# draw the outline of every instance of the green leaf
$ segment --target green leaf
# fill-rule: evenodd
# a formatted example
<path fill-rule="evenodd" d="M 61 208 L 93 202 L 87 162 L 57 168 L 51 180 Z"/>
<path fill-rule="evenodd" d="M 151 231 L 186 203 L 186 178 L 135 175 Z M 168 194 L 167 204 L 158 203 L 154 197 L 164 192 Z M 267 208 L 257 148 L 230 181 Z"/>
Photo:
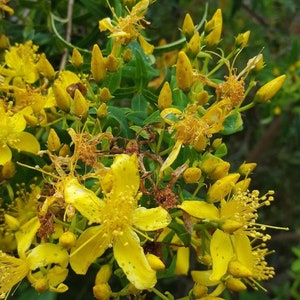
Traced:
<path fill-rule="evenodd" d="M 243 121 L 241 115 L 238 111 L 235 111 L 227 117 L 225 121 L 223 123 L 224 128 L 220 133 L 225 135 L 229 135 L 240 131 L 243 129 Z"/>
<path fill-rule="evenodd" d="M 107 87 L 109 89 L 110 93 L 114 93 L 120 86 L 121 80 L 121 69 L 120 69 L 116 72 L 108 72 L 103 83 L 102 84 L 103 87 Z"/>
<path fill-rule="evenodd" d="M 121 134 L 125 137 L 128 137 L 128 133 L 129 129 L 126 117 L 124 111 L 120 108 L 112 106 L 108 106 L 108 118 L 107 122 L 109 123 L 110 119 L 109 121 L 110 118 L 115 120 L 120 127 Z"/>
<path fill-rule="evenodd" d="M 215 153 L 215 157 L 216 156 L 220 158 L 226 155 L 228 151 L 227 152 L 227 147 L 225 143 L 223 143 L 216 149 Z"/>
<path fill-rule="evenodd" d="M 146 112 L 147 108 L 147 102 L 145 98 L 142 94 L 138 93 L 132 98 L 131 103 L 131 107 L 133 111 L 138 112 Z"/>
<path fill-rule="evenodd" d="M 169 226 L 177 235 L 181 240 L 183 242 L 184 246 L 188 246 L 191 240 L 191 236 L 187 231 L 183 224 L 180 224 L 178 223 L 174 220 L 173 219 Z"/>
<path fill-rule="evenodd" d="M 146 118 L 146 113 L 144 112 L 139 111 L 135 112 L 131 112 L 126 114 L 127 119 L 134 123 L 135 125 L 142 126 L 143 124 L 144 119 Z"/>
<path fill-rule="evenodd" d="M 130 130 L 131 129 L 137 134 L 145 139 L 149 139 L 150 137 L 149 133 L 141 127 L 140 126 L 132 125 L 134 126 L 130 126 Z"/>
<path fill-rule="evenodd" d="M 144 125 L 146 125 L 154 123 L 158 123 L 162 121 L 161 117 L 160 116 L 160 112 L 157 110 L 155 111 L 146 118 L 143 122 Z"/>

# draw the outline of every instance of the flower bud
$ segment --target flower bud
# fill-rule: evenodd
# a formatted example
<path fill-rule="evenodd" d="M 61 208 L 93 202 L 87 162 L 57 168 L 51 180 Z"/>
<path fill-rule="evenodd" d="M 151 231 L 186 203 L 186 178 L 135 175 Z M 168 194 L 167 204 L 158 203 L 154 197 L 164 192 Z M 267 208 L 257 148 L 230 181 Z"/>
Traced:
<path fill-rule="evenodd" d="M 204 150 L 206 146 L 208 141 L 206 137 L 202 134 L 200 135 L 198 135 L 194 141 L 193 140 L 192 145 L 195 149 L 195 150 L 199 152 Z"/>
<path fill-rule="evenodd" d="M 164 264 L 156 255 L 149 253 L 147 253 L 146 256 L 147 260 L 149 263 L 152 269 L 158 271 L 156 270 L 161 270 L 165 269 L 165 265 Z"/>
<path fill-rule="evenodd" d="M 208 32 L 209 32 L 205 39 L 206 44 L 211 47 L 217 45 L 220 41 L 222 30 L 222 14 L 221 9 L 217 9 L 211 20 L 208 21 L 205 26 L 205 31 Z"/>
<path fill-rule="evenodd" d="M 203 90 L 202 91 L 196 94 L 195 96 L 195 100 L 197 103 L 198 104 L 203 106 L 204 105 L 208 102 L 209 98 L 209 95 L 207 91 Z"/>
<path fill-rule="evenodd" d="M 110 100 L 113 97 L 110 92 L 108 88 L 106 87 L 102 88 L 99 91 L 99 97 L 102 102 L 106 102 Z"/>
<path fill-rule="evenodd" d="M 74 98 L 74 111 L 75 115 L 79 116 L 80 117 L 86 117 L 88 113 L 89 107 L 89 105 L 87 101 L 78 88 L 77 90 L 76 88 Z"/>
<path fill-rule="evenodd" d="M 39 60 L 36 65 L 36 67 L 39 73 L 40 73 L 44 76 L 49 79 L 53 78 L 55 75 L 55 71 L 53 67 L 50 63 L 46 57 L 46 56 L 43 52 L 40 56 Z"/>
<path fill-rule="evenodd" d="M 192 85 L 193 81 L 193 73 L 192 66 L 189 59 L 184 51 L 180 51 L 178 55 L 178 57 L 176 67 L 176 81 L 179 88 L 185 92 L 189 91 Z"/>
<path fill-rule="evenodd" d="M 246 176 L 247 176 L 251 173 L 252 173 L 255 168 L 256 168 L 257 164 L 255 163 L 244 163 L 239 167 L 238 171 L 241 175 Z"/>
<path fill-rule="evenodd" d="M 67 92 L 59 83 L 55 82 L 53 86 L 53 91 L 55 98 L 57 106 L 61 109 L 66 112 L 69 112 L 71 104 L 71 97 Z"/>
<path fill-rule="evenodd" d="M 222 143 L 222 138 L 216 138 L 212 143 L 212 147 L 214 150 L 218 149 L 218 148 Z"/>
<path fill-rule="evenodd" d="M 109 264 L 104 264 L 106 265 L 102 265 L 97 273 L 95 280 L 95 285 L 98 285 L 103 284 L 108 282 L 112 274 L 112 266 Z"/>
<path fill-rule="evenodd" d="M 204 285 L 200 284 L 195 284 L 192 290 L 193 296 L 194 294 L 195 299 L 202 299 L 202 297 L 206 295 L 208 291 L 208 287 Z"/>
<path fill-rule="evenodd" d="M 47 147 L 49 151 L 54 152 L 58 151 L 60 149 L 61 145 L 60 139 L 59 137 L 53 128 L 51 128 L 47 139 Z"/>
<path fill-rule="evenodd" d="M 238 261 L 234 260 L 236 261 L 230 261 L 228 265 L 228 273 L 229 273 L 235 277 L 243 278 L 246 277 L 252 277 L 253 275 L 251 271 L 245 266 Z"/>
<path fill-rule="evenodd" d="M 9 41 L 7 37 L 3 34 L 1 34 L 0 37 L 0 49 L 4 49 L 9 48 Z"/>
<path fill-rule="evenodd" d="M 102 119 L 106 117 L 108 113 L 107 108 L 107 107 L 106 103 L 102 103 L 97 110 L 97 117 L 100 119 Z"/>
<path fill-rule="evenodd" d="M 201 41 L 200 37 L 199 32 L 196 32 L 191 39 L 188 44 L 189 53 L 194 57 L 199 53 L 201 46 L 200 40 Z"/>
<path fill-rule="evenodd" d="M 93 77 L 96 82 L 100 82 L 101 81 L 105 78 L 106 74 L 106 66 L 105 61 L 102 55 L 102 53 L 98 45 L 96 43 L 93 47 L 92 51 L 91 66 L 91 70 Z"/>
<path fill-rule="evenodd" d="M 117 59 L 114 55 L 111 54 L 107 56 L 106 61 L 106 67 L 108 71 L 113 72 L 117 71 L 118 69 L 119 63 Z"/>
<path fill-rule="evenodd" d="M 254 99 L 256 102 L 263 103 L 269 101 L 279 90 L 282 86 L 286 78 L 286 75 L 282 75 L 278 77 L 277 77 L 269 82 L 267 83 L 258 90 L 256 94 Z"/>
<path fill-rule="evenodd" d="M 59 244 L 64 248 L 68 250 L 75 246 L 76 242 L 76 238 L 77 239 L 75 234 L 69 231 L 65 231 L 60 237 L 59 240 Z"/>
<path fill-rule="evenodd" d="M 243 291 L 247 289 L 247 287 L 241 280 L 237 278 L 230 277 L 226 280 L 225 284 L 228 289 L 232 291 L 237 292 Z"/>
<path fill-rule="evenodd" d="M 15 174 L 16 172 L 15 168 L 15 164 L 11 161 L 6 162 L 2 167 L 1 174 L 1 176 L 2 178 L 7 180 L 12 178 Z"/>
<path fill-rule="evenodd" d="M 170 87 L 169 82 L 166 81 L 163 86 L 158 97 L 158 109 L 162 111 L 163 109 L 171 107 L 172 103 L 172 92 Z"/>
<path fill-rule="evenodd" d="M 230 168 L 230 163 L 226 161 L 221 160 L 209 174 L 209 177 L 212 179 L 217 180 L 222 178 L 227 175 Z"/>
<path fill-rule="evenodd" d="M 216 202 L 221 200 L 225 198 L 224 197 L 228 195 L 233 188 L 235 184 L 238 180 L 240 176 L 240 174 L 236 173 L 231 173 L 233 174 L 229 174 L 222 178 L 218 180 L 212 185 L 210 187 L 207 193 L 207 198 L 208 202 Z"/>
<path fill-rule="evenodd" d="M 59 156 L 65 157 L 70 155 L 71 151 L 70 150 L 70 146 L 68 144 L 64 144 L 60 149 L 59 152 Z"/>
<path fill-rule="evenodd" d="M 129 62 L 132 58 L 132 50 L 129 48 L 127 48 L 123 53 L 123 58 L 124 62 Z"/>
<path fill-rule="evenodd" d="M 194 35 L 194 32 L 195 28 L 194 23 L 189 13 L 188 12 L 185 16 L 183 23 L 182 30 L 183 33 L 187 39 L 188 39 Z"/>
<path fill-rule="evenodd" d="M 109 300 L 112 292 L 110 287 L 108 283 L 102 283 L 104 284 L 100 284 L 93 286 L 93 291 L 94 297 L 98 300 Z"/>
<path fill-rule="evenodd" d="M 187 183 L 197 183 L 201 177 L 202 173 L 201 169 L 196 167 L 190 167 L 185 170 L 183 174 L 183 178 L 186 184 Z"/>
<path fill-rule="evenodd" d="M 238 35 L 236 38 L 236 46 L 242 48 L 246 47 L 247 46 L 250 34 L 250 31 L 246 31 L 246 32 L 239 34 Z"/>
<path fill-rule="evenodd" d="M 80 68 L 80 67 L 83 63 L 83 58 L 79 51 L 78 52 L 77 48 L 74 48 L 72 53 L 71 62 L 74 67 L 79 68 Z"/>

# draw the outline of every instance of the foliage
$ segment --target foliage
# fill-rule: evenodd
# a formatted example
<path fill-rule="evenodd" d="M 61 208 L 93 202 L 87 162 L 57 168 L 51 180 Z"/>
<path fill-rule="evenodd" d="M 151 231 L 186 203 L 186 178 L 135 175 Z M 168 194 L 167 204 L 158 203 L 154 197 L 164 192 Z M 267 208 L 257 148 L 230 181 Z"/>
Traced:
<path fill-rule="evenodd" d="M 18 299 L 43 293 L 43 299 L 61 299 L 65 297 L 77 299 L 120 297 L 172 299 L 179 296 L 188 299 L 219 299 L 231 297 L 227 291 L 241 292 L 249 287 L 265 291 L 260 282 L 272 278 L 275 270 L 264 259 L 270 252 L 265 245 L 270 236 L 256 219 L 265 217 L 262 207 L 269 206 L 274 199 L 272 190 L 262 194 L 250 185 L 250 176 L 257 164 L 233 154 L 235 144 L 241 145 L 239 137 L 245 132 L 245 115 L 252 111 L 259 111 L 265 124 L 269 124 L 279 112 L 297 112 L 294 83 L 300 66 L 293 57 L 288 75 L 281 75 L 285 68 L 275 69 L 271 78 L 270 68 L 264 69 L 264 58 L 271 59 L 272 52 L 262 51 L 264 43 L 248 44 L 250 33 L 247 28 L 241 33 L 226 34 L 228 13 L 202 6 L 198 7 L 198 23 L 194 26 L 194 19 L 177 7 L 189 7 L 185 1 L 173 6 L 163 2 L 161 11 L 157 4 L 146 1 L 78 1 L 72 6 L 70 1 L 20 1 L 11 2 L 15 10 L 13 16 L 6 0 L 0 6 L 6 13 L 0 24 L 5 35 L 1 35 L 0 110 L 2 120 L 0 137 L 1 193 L 3 212 L 0 265 L 1 275 L 0 290 L 4 298 L 19 281 Z M 173 22 L 166 22 L 170 29 L 161 28 L 156 15 L 177 8 L 179 17 L 177 21 L 179 29 L 175 34 Z M 235 1 L 229 13 L 238 14 L 243 5 L 242 1 Z M 176 282 L 186 282 L 186 290 L 177 290 Z M 258 5 L 268 5 L 268 1 L 253 1 Z M 248 294 L 243 292 L 240 297 L 247 300 Z M 291 100 L 283 102 L 283 93 Z M 295 53 L 298 46 L 295 39 L 293 47 Z"/>

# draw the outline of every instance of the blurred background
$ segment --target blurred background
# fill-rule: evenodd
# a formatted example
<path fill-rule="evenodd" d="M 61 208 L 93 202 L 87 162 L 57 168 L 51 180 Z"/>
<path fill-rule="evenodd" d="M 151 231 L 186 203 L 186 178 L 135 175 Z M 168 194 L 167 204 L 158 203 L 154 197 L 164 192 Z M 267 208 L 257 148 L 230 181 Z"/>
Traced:
<path fill-rule="evenodd" d="M 276 269 L 276 277 L 264 285 L 269 292 L 249 291 L 236 295 L 226 295 L 227 299 L 283 299 L 300 299 L 300 92 L 300 2 L 296 0 L 216 0 L 209 1 L 194 0 L 157 0 L 150 7 L 147 17 L 151 22 L 148 29 L 148 38 L 156 45 L 163 39 L 170 43 L 181 37 L 179 29 L 187 12 L 192 16 L 195 24 L 201 20 L 207 2 L 209 18 L 217 8 L 222 8 L 223 20 L 222 50 L 229 50 L 237 34 L 251 30 L 249 45 L 240 55 L 235 66 L 240 71 L 249 59 L 262 51 L 266 63 L 265 67 L 258 77 L 258 86 L 262 82 L 266 82 L 279 75 L 286 74 L 287 78 L 281 91 L 273 98 L 271 103 L 262 104 L 244 113 L 244 131 L 227 137 L 225 141 L 228 146 L 228 157 L 233 166 L 239 166 L 243 161 L 259 163 L 252 177 L 252 189 L 258 189 L 263 193 L 270 189 L 275 189 L 276 202 L 261 214 L 262 223 L 291 228 L 288 232 L 270 229 L 272 237 L 269 247 L 277 252 L 269 257 L 269 261 Z M 98 31 L 98 20 L 111 14 L 104 0 L 75 0 L 73 8 L 69 13 L 73 20 L 70 36 L 67 32 L 68 8 L 73 1 L 61 0 L 35 0 L 13 0 L 8 4 L 16 10 L 14 15 L 0 18 L 0 35 L 3 31 L 9 38 L 11 44 L 31 40 L 40 47 L 40 52 L 45 52 L 48 58 L 57 68 L 67 63 L 65 45 L 58 36 L 70 38 L 69 42 L 83 49 L 88 48 L 95 43 L 101 45 L 104 35 Z M 19 289 L 11 299 L 23 300 L 28 299 L 92 299 L 80 281 L 77 291 L 66 298 L 65 294 L 59 296 L 49 293 L 39 296 L 26 291 L 26 287 Z M 169 288 L 180 289 L 186 282 L 169 282 Z M 116 4 L 121 1 L 109 1 Z"/>

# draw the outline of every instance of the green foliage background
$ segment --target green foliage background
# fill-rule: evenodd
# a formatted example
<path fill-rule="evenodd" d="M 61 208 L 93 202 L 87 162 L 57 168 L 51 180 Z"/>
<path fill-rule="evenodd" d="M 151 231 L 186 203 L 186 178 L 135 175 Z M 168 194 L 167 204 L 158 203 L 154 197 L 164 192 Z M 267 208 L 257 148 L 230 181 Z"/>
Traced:
<path fill-rule="evenodd" d="M 300 299 L 300 249 L 300 198 L 299 170 L 300 163 L 300 4 L 297 0 L 218 0 L 209 2 L 209 16 L 219 7 L 223 8 L 224 28 L 222 45 L 230 45 L 238 33 L 251 30 L 250 45 L 242 55 L 247 60 L 261 50 L 268 64 L 258 77 L 265 82 L 280 74 L 287 73 L 287 79 L 283 88 L 270 103 L 264 104 L 246 112 L 244 118 L 245 130 L 230 137 L 225 141 L 229 149 L 228 153 L 232 153 L 230 159 L 232 163 L 243 161 L 259 163 L 251 186 L 265 192 L 269 188 L 276 190 L 276 203 L 263 215 L 264 223 L 290 227 L 289 233 L 274 230 L 270 247 L 276 249 L 277 254 L 270 258 L 270 263 L 275 266 L 277 274 L 273 280 L 266 284 L 269 293 L 253 292 L 242 293 L 238 295 L 227 295 L 228 299 Z M 45 52 L 52 64 L 59 66 L 66 46 L 56 34 L 66 37 L 67 0 L 44 0 L 40 1 L 22 0 L 13 0 L 8 4 L 15 9 L 15 15 L 0 19 L 0 31 L 7 34 L 12 44 L 29 40 L 40 46 L 40 51 Z M 162 37 L 168 42 L 172 42 L 180 37 L 179 28 L 186 13 L 189 12 L 195 22 L 201 19 L 206 1 L 198 0 L 157 0 L 150 8 L 147 17 L 151 22 L 148 32 L 150 40 L 156 45 Z M 72 35 L 70 43 L 84 49 L 96 43 L 101 44 L 103 37 L 98 28 L 98 20 L 110 15 L 105 0 L 74 0 Z M 72 282 L 74 294 L 55 295 L 49 292 L 38 296 L 35 291 L 27 289 L 22 285 L 11 299 L 25 300 L 84 299 L 93 299 L 90 287 L 81 282 Z M 169 286 L 182 288 L 186 283 L 165 282 Z M 120 1 L 110 1 L 117 8 Z M 245 61 L 240 57 L 238 61 L 244 65 Z"/>

